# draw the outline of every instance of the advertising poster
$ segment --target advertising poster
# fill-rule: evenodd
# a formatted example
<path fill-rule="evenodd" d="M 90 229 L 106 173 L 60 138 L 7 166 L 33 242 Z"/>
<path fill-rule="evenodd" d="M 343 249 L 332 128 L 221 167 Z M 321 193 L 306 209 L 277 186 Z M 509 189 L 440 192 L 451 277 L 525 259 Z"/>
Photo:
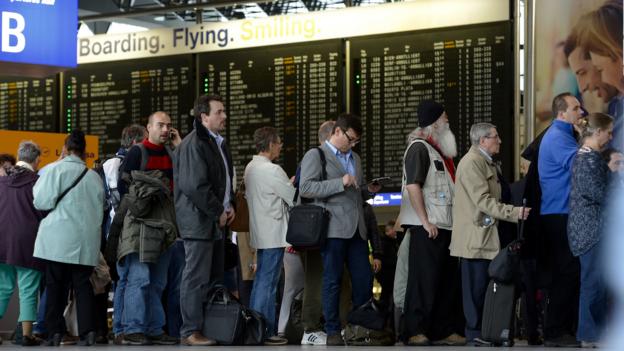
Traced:
<path fill-rule="evenodd" d="M 624 93 L 624 87 L 622 75 L 622 0 L 535 0 L 535 41 L 534 45 L 535 55 L 535 136 L 545 129 L 552 120 L 551 104 L 554 97 L 563 92 L 569 92 L 576 96 L 588 112 L 606 112 L 622 120 L 622 100 L 618 98 Z M 582 49 L 592 42 L 593 50 L 614 54 L 600 57 Z M 616 37 L 620 40 L 610 40 Z"/>

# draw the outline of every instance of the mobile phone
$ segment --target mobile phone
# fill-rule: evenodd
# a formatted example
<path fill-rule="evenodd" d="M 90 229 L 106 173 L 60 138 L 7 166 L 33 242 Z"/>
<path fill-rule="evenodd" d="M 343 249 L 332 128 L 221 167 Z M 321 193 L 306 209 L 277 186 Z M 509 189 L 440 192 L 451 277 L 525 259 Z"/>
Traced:
<path fill-rule="evenodd" d="M 169 140 L 174 140 L 175 138 L 175 132 L 171 131 L 169 133 Z"/>
<path fill-rule="evenodd" d="M 392 179 L 389 177 L 377 177 L 379 178 L 375 178 L 370 182 L 373 184 L 384 184 L 390 182 Z"/>

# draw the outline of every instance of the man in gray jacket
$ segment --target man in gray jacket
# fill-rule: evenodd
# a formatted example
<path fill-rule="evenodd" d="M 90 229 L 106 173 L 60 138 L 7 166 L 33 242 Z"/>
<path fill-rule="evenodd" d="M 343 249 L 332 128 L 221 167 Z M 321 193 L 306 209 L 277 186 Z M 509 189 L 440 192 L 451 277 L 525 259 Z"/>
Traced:
<path fill-rule="evenodd" d="M 322 166 L 320 156 L 316 149 L 308 150 L 301 163 L 300 193 L 302 197 L 313 199 L 315 204 L 324 207 L 331 213 L 326 244 L 321 249 L 323 264 L 322 304 L 327 336 L 327 345 L 340 345 L 344 343 L 340 334 L 339 306 L 340 285 L 345 261 L 350 272 L 353 291 L 352 298 L 354 307 L 364 304 L 372 297 L 372 275 L 368 255 L 367 232 L 362 205 L 363 199 L 360 185 L 365 184 L 362 171 L 360 157 L 350 149 L 359 142 L 363 127 L 358 117 L 350 114 L 342 114 L 337 119 L 330 138 L 320 147 L 325 156 L 327 179 L 322 179 Z M 379 190 L 379 185 L 376 189 L 368 188 L 371 192 Z"/>
<path fill-rule="evenodd" d="M 181 291 L 181 308 L 183 323 L 181 330 L 181 344 L 191 346 L 202 346 L 215 345 L 215 341 L 202 335 L 203 317 L 202 305 L 206 298 L 210 286 L 216 281 L 222 281 L 224 273 L 224 227 L 234 219 L 234 194 L 232 188 L 232 158 L 223 138 L 220 134 L 225 128 L 226 113 L 220 96 L 200 96 L 196 101 L 194 108 L 195 119 L 193 131 L 186 136 L 176 151 L 174 162 L 175 203 L 179 232 L 184 241 L 186 264 L 182 274 Z"/>

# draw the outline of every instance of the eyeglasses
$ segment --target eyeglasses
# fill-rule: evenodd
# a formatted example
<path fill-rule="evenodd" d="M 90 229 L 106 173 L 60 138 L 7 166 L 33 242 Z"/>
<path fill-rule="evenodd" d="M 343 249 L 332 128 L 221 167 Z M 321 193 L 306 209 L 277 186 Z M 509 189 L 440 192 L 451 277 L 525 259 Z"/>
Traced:
<path fill-rule="evenodd" d="M 360 139 L 355 137 L 353 138 L 348 135 L 347 131 L 341 128 L 342 131 L 345 136 L 350 144 L 354 146 L 358 144 L 360 141 Z"/>
<path fill-rule="evenodd" d="M 500 137 L 497 133 L 497 135 L 491 136 L 485 136 L 485 138 L 490 139 L 500 139 Z"/>

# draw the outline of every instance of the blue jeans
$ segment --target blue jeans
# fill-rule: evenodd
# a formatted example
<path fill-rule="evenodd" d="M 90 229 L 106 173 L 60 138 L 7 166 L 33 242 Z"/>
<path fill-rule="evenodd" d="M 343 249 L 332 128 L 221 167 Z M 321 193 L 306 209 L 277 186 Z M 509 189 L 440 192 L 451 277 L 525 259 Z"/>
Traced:
<path fill-rule="evenodd" d="M 604 330 L 607 312 L 606 289 L 603 274 L 602 264 L 599 246 L 601 244 L 597 244 L 588 251 L 580 256 L 581 278 L 579 306 L 579 323 L 577 333 L 577 337 L 578 341 L 595 342 L 599 341 Z"/>
<path fill-rule="evenodd" d="M 345 261 L 351 275 L 352 291 L 352 304 L 354 308 L 358 307 L 367 302 L 372 297 L 372 273 L 370 263 L 368 257 L 368 243 L 360 237 L 359 233 L 358 232 L 350 239 L 341 239 L 329 238 L 321 251 L 323 262 L 322 291 L 322 303 L 323 313 L 325 320 L 325 328 L 327 335 L 335 335 L 340 333 L 341 328 L 339 314 L 339 302 L 341 282 Z"/>
<path fill-rule="evenodd" d="M 114 289 L 113 308 L 113 323 L 112 327 L 114 335 L 118 335 L 123 334 L 126 327 L 122 319 L 123 314 L 124 298 L 125 290 L 127 283 L 127 274 L 123 277 L 120 276 L 118 281 L 114 284 L 115 291 Z M 117 265 L 119 268 L 119 263 Z"/>
<path fill-rule="evenodd" d="M 47 303 L 47 290 L 44 289 L 40 297 L 38 309 L 37 314 L 37 318 L 36 322 L 33 327 L 33 333 L 38 334 L 47 334 L 47 330 L 45 322 L 45 314 L 46 310 L 45 307 Z"/>
<path fill-rule="evenodd" d="M 268 336 L 272 336 L 276 335 L 276 297 L 279 280 L 283 263 L 284 248 L 273 248 L 269 249 L 258 249 L 256 254 L 257 256 L 257 270 L 253 285 L 250 301 L 250 308 L 260 313 L 266 318 L 267 322 Z"/>
<path fill-rule="evenodd" d="M 171 250 L 166 250 L 159 258 L 156 264 L 139 262 L 139 253 L 129 254 L 117 263 L 120 281 L 127 280 L 123 295 L 123 303 L 121 323 L 125 326 L 123 334 L 143 333 L 149 336 L 157 336 L 162 334 L 165 323 L 165 315 L 161 299 L 164 288 L 167 282 L 167 271 L 171 255 Z"/>
<path fill-rule="evenodd" d="M 184 242 L 181 240 L 177 240 L 169 250 L 171 251 L 171 257 L 168 269 L 167 288 L 166 287 L 167 299 L 167 311 L 166 316 L 168 335 L 175 337 L 180 337 L 180 329 L 182 325 L 182 318 L 180 308 L 180 285 L 183 271 L 185 264 L 185 257 Z"/>

